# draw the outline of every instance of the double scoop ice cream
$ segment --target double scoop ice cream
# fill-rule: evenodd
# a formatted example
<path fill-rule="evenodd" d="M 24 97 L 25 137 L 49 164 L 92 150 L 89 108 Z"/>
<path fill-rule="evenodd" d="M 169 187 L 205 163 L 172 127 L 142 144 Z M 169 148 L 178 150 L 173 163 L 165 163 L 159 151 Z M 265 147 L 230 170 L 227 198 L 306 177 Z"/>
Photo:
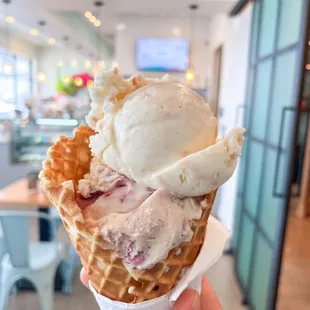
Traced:
<path fill-rule="evenodd" d="M 197 234 L 193 229 L 202 218 L 207 218 L 208 201 L 204 198 L 213 193 L 232 176 L 241 153 L 244 128 L 234 128 L 222 139 L 217 138 L 217 121 L 205 100 L 192 90 L 166 76 L 161 79 L 147 79 L 141 76 L 134 76 L 126 80 L 115 70 L 109 72 L 97 71 L 94 83 L 94 87 L 90 89 L 91 109 L 86 119 L 90 131 L 89 140 L 90 158 L 85 159 L 89 170 L 75 182 L 73 203 L 79 219 L 88 230 L 96 231 L 101 241 L 96 243 L 105 251 L 113 251 L 129 275 L 139 282 L 139 276 L 147 270 L 152 271 L 162 262 L 170 258 L 173 249 L 176 262 L 183 249 L 182 245 L 189 244 Z M 53 199 L 55 183 L 50 181 L 48 171 L 53 164 L 53 160 L 45 163 L 41 177 L 47 193 L 60 209 L 60 202 Z M 70 235 L 78 233 L 83 234 L 82 229 L 68 223 Z M 126 294 L 130 294 L 136 289 L 130 286 Z M 169 273 L 169 264 L 161 273 Z M 180 268 L 176 278 L 179 279 L 182 273 Z M 50 154 L 53 159 L 53 153 L 58 153 L 51 149 Z M 144 298 L 149 300 L 154 294 Z M 197 255 L 196 251 L 191 264 Z"/>

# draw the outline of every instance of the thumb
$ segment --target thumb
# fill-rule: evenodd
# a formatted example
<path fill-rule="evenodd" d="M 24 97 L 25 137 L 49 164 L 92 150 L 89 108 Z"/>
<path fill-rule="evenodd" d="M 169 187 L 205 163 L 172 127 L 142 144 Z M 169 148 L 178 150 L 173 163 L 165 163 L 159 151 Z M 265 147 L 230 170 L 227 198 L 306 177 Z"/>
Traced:
<path fill-rule="evenodd" d="M 200 300 L 199 295 L 195 290 L 191 289 L 186 289 L 181 295 L 176 302 L 174 308 L 174 310 L 199 310 L 200 308 Z"/>
<path fill-rule="evenodd" d="M 85 271 L 84 266 L 81 270 L 80 275 L 80 279 L 83 284 L 88 288 L 89 288 L 89 284 L 88 286 L 89 281 L 88 277 Z"/>

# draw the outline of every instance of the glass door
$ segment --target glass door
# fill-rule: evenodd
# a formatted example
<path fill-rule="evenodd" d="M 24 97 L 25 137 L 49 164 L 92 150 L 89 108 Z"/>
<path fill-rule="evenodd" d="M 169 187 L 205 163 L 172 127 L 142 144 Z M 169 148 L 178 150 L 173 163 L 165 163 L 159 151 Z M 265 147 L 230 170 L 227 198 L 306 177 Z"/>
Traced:
<path fill-rule="evenodd" d="M 260 310 L 275 309 L 285 227 L 287 215 L 290 187 L 292 172 L 293 147 L 296 134 L 296 125 L 301 94 L 303 69 L 305 59 L 307 23 L 309 5 L 309 1 L 301 0 L 255 0 L 254 5 L 252 24 L 251 46 L 248 73 L 248 82 L 244 126 L 247 130 L 243 154 L 240 164 L 240 171 L 237 200 L 237 210 L 234 233 L 233 246 L 235 257 L 235 271 L 245 297 L 244 302 L 248 304 L 251 309 Z"/>

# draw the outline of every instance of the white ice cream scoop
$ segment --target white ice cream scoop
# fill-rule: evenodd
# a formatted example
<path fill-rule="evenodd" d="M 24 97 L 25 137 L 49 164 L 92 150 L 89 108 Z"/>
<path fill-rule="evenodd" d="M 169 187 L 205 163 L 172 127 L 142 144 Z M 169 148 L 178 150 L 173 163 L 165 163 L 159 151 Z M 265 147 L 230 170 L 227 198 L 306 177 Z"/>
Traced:
<path fill-rule="evenodd" d="M 223 140 L 216 144 L 217 132 L 217 121 L 205 100 L 192 90 L 178 83 L 170 81 L 152 81 L 148 80 L 148 85 L 132 92 L 118 100 L 115 93 L 113 97 L 97 98 L 102 104 L 104 115 L 98 122 L 96 128 L 99 133 L 92 137 L 90 145 L 94 154 L 100 156 L 105 163 L 116 171 L 138 182 L 155 189 L 163 188 L 179 197 L 198 196 L 206 194 L 220 186 L 230 178 L 234 171 L 241 148 L 244 129 L 237 129 L 233 131 Z M 113 90 L 118 89 L 117 85 L 109 85 Z M 106 86 L 94 84 L 99 88 Z"/>

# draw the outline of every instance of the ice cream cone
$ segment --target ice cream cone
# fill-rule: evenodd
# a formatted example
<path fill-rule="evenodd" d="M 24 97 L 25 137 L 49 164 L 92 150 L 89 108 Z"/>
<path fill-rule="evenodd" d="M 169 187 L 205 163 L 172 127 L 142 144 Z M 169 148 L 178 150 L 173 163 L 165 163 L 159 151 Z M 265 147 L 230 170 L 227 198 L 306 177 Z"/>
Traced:
<path fill-rule="evenodd" d="M 98 227 L 88 226 L 76 201 L 76 197 L 78 182 L 88 172 L 91 159 L 91 152 L 89 148 L 89 137 L 95 133 L 90 127 L 83 125 L 76 129 L 72 139 L 62 136 L 56 144 L 50 148 L 49 153 L 50 160 L 45 161 L 40 176 L 45 193 L 59 212 L 66 228 L 92 284 L 98 293 L 113 300 L 129 303 L 136 303 L 162 296 L 170 291 L 178 281 L 185 268 L 191 266 L 198 255 L 204 240 L 208 218 L 216 195 L 216 190 L 199 199 L 204 207 L 201 218 L 193 221 L 191 227 L 194 233 L 191 241 L 182 243 L 176 248 L 172 249 L 166 259 L 156 264 L 150 269 L 137 271 L 123 264 L 122 260 L 118 258 L 115 251 L 106 249 L 105 244 Z"/>

